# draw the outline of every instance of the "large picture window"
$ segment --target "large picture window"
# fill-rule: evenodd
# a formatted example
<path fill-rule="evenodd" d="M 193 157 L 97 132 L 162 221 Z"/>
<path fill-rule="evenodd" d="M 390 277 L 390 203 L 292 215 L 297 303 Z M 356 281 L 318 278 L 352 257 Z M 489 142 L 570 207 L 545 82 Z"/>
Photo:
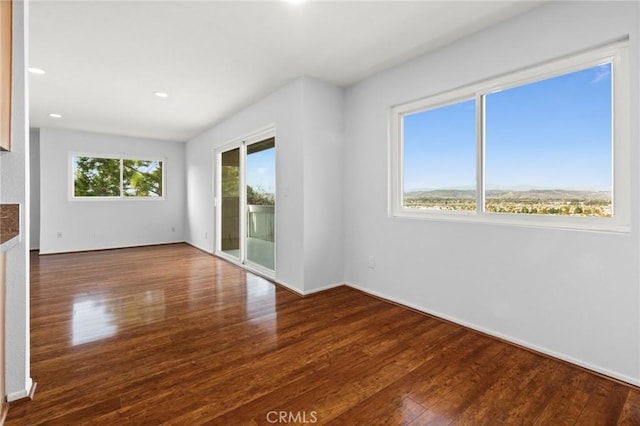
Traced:
<path fill-rule="evenodd" d="M 116 158 L 94 156 L 72 155 L 72 170 L 73 198 L 163 198 L 164 177 L 163 160 Z"/>
<path fill-rule="evenodd" d="M 628 228 L 629 217 L 628 112 L 628 77 L 625 45 L 619 44 L 446 93 L 394 107 L 392 111 L 390 214 L 397 216 L 489 221 L 576 228 L 590 228 L 620 230 Z"/>

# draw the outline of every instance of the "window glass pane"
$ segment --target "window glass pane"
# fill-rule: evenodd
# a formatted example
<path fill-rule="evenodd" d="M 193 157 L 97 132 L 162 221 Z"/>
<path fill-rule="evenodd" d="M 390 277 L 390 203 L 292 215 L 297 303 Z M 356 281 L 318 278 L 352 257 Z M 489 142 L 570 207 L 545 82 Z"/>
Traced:
<path fill-rule="evenodd" d="M 246 168 L 247 200 L 247 205 L 264 205 L 275 206 L 275 137 L 247 146 Z"/>
<path fill-rule="evenodd" d="M 85 157 L 73 157 L 74 189 L 74 196 L 79 197 L 101 196 L 100 197 L 120 196 L 120 159 Z"/>
<path fill-rule="evenodd" d="M 608 217 L 612 216 L 612 64 L 608 63 L 576 72 L 489 94 L 485 98 L 485 210 L 489 212 Z"/>
<path fill-rule="evenodd" d="M 246 215 L 247 225 L 246 233 L 247 260 L 256 263 L 274 271 L 275 249 L 275 179 L 276 175 L 275 164 L 275 138 L 270 138 L 247 146 L 246 165 Z"/>
<path fill-rule="evenodd" d="M 163 161 L 139 160 L 135 160 L 123 159 L 123 188 L 124 196 L 142 197 L 158 197 L 162 196 L 163 186 L 162 178 L 163 174 L 162 170 L 163 166 Z"/>
<path fill-rule="evenodd" d="M 403 116 L 403 204 L 405 208 L 432 210 L 459 211 L 476 211 L 476 171 L 475 100 L 470 100 Z"/>
<path fill-rule="evenodd" d="M 222 153 L 221 158 L 221 188 L 222 192 L 221 209 L 221 250 L 226 253 L 240 259 L 240 149 L 236 148 Z"/>

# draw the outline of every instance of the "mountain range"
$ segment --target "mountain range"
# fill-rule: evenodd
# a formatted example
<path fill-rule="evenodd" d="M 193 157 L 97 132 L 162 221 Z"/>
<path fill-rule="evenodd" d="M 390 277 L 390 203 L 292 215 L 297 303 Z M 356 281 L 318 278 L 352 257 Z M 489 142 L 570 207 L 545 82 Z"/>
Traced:
<path fill-rule="evenodd" d="M 486 199 L 493 199 L 524 200 L 600 200 L 607 201 L 611 199 L 611 191 L 591 191 L 575 190 L 553 189 L 532 189 L 524 190 L 502 189 L 486 190 Z M 435 190 L 429 190 L 405 192 L 405 198 L 416 199 L 424 198 L 429 199 L 476 199 L 476 191 L 464 189 L 437 189 Z"/>

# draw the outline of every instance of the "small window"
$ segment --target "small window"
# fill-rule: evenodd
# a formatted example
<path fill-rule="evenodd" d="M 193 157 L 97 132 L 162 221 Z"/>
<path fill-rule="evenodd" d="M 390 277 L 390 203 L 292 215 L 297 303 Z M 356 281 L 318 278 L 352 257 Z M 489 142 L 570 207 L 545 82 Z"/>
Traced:
<path fill-rule="evenodd" d="M 392 109 L 390 210 L 392 216 L 401 216 L 510 223 L 527 225 L 628 231 L 630 212 L 630 180 L 628 135 L 629 112 L 627 49 L 625 42 L 615 45 L 424 99 L 397 106 Z"/>
<path fill-rule="evenodd" d="M 72 155 L 73 193 L 73 198 L 159 198 L 163 197 L 164 177 L 163 167 L 164 161 L 160 160 L 149 160 L 116 158 L 92 156 Z"/>
<path fill-rule="evenodd" d="M 162 192 L 163 165 L 162 161 L 152 160 L 135 160 L 123 159 L 123 195 L 130 197 L 162 197 Z"/>
<path fill-rule="evenodd" d="M 406 208 L 441 211 L 476 211 L 475 164 L 476 139 L 475 130 L 475 100 L 468 100 L 403 116 L 403 157 L 404 173 L 403 204 Z"/>
<path fill-rule="evenodd" d="M 120 160 L 111 158 L 85 157 L 73 157 L 74 169 L 74 197 L 120 197 Z"/>

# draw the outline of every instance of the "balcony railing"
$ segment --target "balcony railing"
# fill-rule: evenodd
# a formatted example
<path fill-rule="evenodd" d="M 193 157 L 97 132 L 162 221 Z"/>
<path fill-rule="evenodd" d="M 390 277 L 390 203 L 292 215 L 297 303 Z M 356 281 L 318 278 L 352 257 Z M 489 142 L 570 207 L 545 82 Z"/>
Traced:
<path fill-rule="evenodd" d="M 275 218 L 275 210 L 273 205 L 248 205 L 248 212 L 247 223 L 248 237 L 264 240 L 265 241 L 274 242 Z"/>

